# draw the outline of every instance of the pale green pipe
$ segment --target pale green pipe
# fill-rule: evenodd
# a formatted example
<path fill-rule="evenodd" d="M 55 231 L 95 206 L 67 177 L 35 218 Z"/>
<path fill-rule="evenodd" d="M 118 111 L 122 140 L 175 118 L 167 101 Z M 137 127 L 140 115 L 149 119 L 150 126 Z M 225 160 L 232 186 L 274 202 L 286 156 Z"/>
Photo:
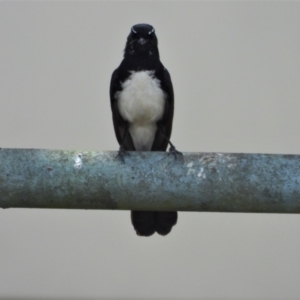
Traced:
<path fill-rule="evenodd" d="M 183 158 L 175 160 L 173 155 L 163 152 L 130 152 L 130 155 L 125 157 L 125 163 L 116 158 L 117 152 L 74 151 L 23 149 L 0 149 L 0 208 L 16 207 L 41 208 L 148 210 L 210 211 L 225 212 L 258 212 L 281 213 L 300 213 L 300 155 L 239 154 L 209 153 L 184 153 Z"/>

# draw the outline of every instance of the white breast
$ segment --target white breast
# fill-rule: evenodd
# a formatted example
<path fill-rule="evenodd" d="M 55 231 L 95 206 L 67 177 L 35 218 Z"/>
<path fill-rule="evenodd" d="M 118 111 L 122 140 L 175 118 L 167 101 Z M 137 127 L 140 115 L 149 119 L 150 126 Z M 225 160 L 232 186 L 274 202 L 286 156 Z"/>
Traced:
<path fill-rule="evenodd" d="M 156 122 L 162 118 L 164 112 L 165 102 L 165 95 L 160 86 L 160 81 L 153 77 L 154 71 L 141 71 L 137 72 L 132 72 L 129 78 L 121 84 L 123 90 L 115 95 L 117 99 L 119 112 L 124 119 L 130 123 L 129 131 L 132 137 L 135 148 L 140 151 L 147 150 L 151 150 L 157 128 Z"/>

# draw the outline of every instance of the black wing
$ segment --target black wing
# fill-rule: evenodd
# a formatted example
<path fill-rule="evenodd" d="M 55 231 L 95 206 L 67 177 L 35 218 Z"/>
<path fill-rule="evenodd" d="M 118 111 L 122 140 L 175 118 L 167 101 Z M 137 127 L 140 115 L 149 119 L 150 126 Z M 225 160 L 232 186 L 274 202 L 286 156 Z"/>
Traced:
<path fill-rule="evenodd" d="M 113 73 L 111 78 L 110 89 L 110 98 L 114 128 L 116 137 L 119 144 L 124 146 L 125 150 L 135 150 L 131 137 L 128 131 L 127 130 L 129 125 L 128 122 L 123 119 L 120 114 L 117 106 L 117 102 L 116 93 L 121 90 L 121 83 L 118 74 L 118 70 L 120 69 L 116 69 Z M 126 136 L 125 137 L 126 130 L 127 132 Z"/>
<path fill-rule="evenodd" d="M 157 123 L 158 128 L 155 137 L 152 147 L 151 151 L 166 151 L 168 146 L 168 142 L 171 136 L 174 110 L 174 96 L 173 87 L 170 75 L 167 69 L 165 67 L 163 70 L 163 77 L 161 81 L 161 87 L 166 94 L 165 110 L 164 113 L 163 118 L 159 121 Z"/>

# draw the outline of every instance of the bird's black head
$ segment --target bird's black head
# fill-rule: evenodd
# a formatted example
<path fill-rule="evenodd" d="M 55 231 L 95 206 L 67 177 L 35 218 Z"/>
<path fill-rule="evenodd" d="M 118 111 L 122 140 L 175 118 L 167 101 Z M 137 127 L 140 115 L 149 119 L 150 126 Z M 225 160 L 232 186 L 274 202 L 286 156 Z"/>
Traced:
<path fill-rule="evenodd" d="M 147 24 L 137 24 L 132 26 L 130 34 L 129 34 L 124 52 L 124 57 L 129 56 L 154 56 L 159 57 L 158 46 L 158 41 L 154 29 L 151 25 Z"/>

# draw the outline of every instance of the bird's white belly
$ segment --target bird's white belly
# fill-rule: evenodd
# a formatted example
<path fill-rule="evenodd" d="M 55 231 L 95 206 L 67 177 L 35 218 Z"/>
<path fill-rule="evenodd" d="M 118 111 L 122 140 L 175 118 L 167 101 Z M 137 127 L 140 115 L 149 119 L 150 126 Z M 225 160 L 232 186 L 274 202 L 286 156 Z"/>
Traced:
<path fill-rule="evenodd" d="M 136 150 L 141 151 L 150 151 L 154 140 L 157 128 L 156 122 L 162 118 L 165 106 L 165 94 L 160 87 L 160 81 L 153 77 L 153 71 L 140 71 L 138 72 L 132 72 L 129 78 L 122 83 L 122 92 L 117 92 L 116 96 L 118 103 L 118 108 L 121 115 L 124 120 L 128 121 L 130 125 L 129 130 Z"/>

